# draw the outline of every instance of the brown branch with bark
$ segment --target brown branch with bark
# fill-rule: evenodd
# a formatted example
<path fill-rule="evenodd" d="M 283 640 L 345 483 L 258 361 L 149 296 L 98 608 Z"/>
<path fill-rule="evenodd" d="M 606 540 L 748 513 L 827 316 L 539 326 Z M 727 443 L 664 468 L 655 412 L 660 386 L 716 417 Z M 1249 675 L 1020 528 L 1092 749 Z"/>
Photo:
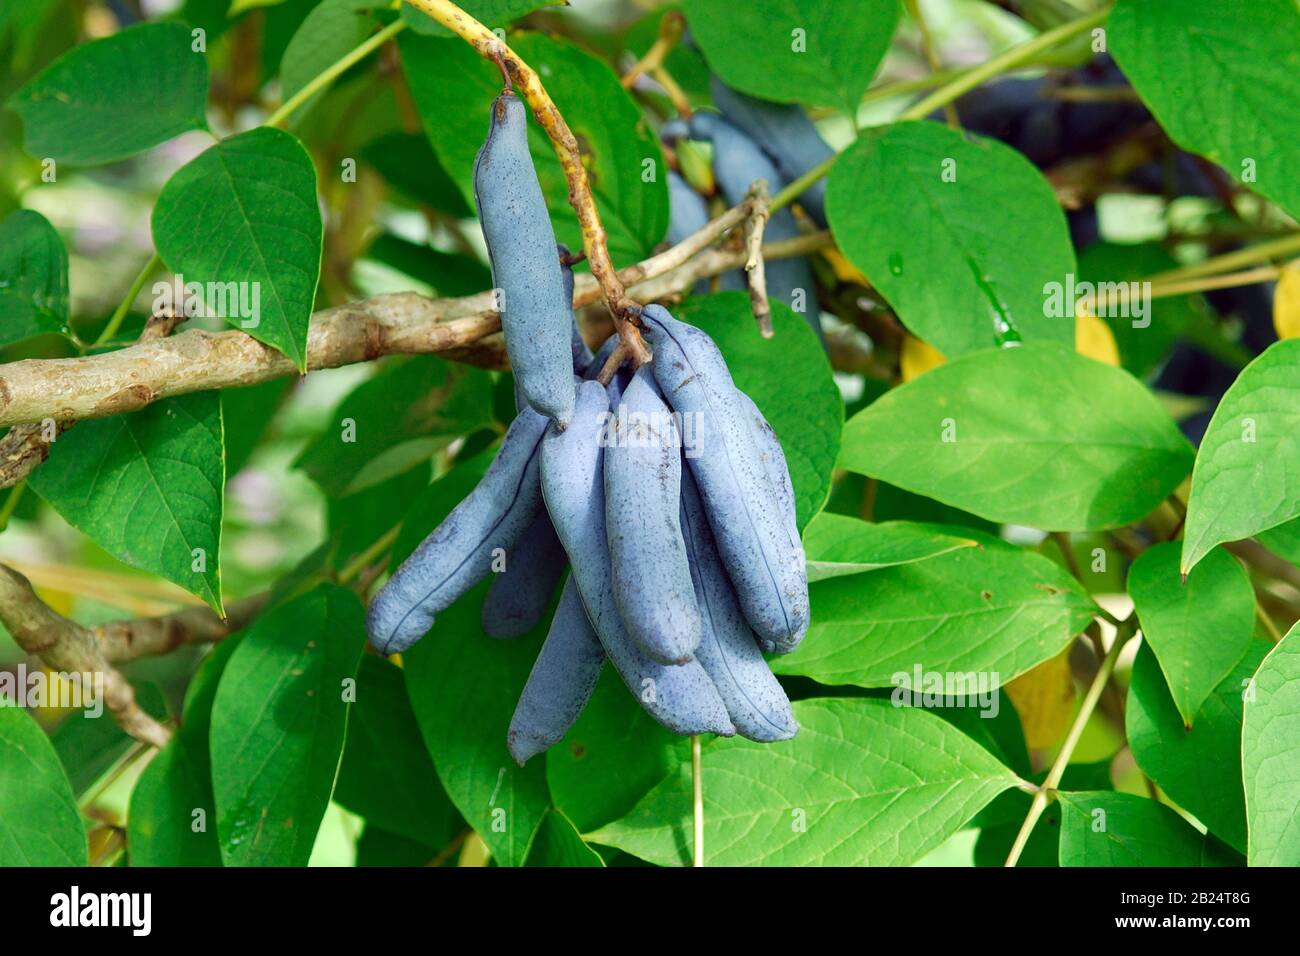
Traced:
<path fill-rule="evenodd" d="M 0 441 L 0 489 L 17 483 L 45 459 L 49 443 L 41 440 L 41 423 L 53 419 L 61 430 L 74 421 L 136 411 L 160 399 L 205 390 L 247 386 L 298 372 L 291 359 L 237 330 L 211 332 L 195 329 L 166 337 L 144 336 L 136 344 L 114 351 L 72 358 L 22 360 L 0 366 L 0 426 L 17 426 Z M 327 309 L 313 315 L 307 342 L 308 370 L 355 364 L 391 354 L 431 353 L 488 367 L 501 367 L 506 359 L 491 290 L 460 298 L 430 298 L 414 293 L 395 293 Z M 619 272 L 620 282 L 648 301 L 679 296 L 698 280 L 744 265 L 746 253 L 710 248 L 719 238 L 747 221 L 754 209 L 748 201 L 726 211 L 675 246 Z M 770 260 L 805 254 L 830 243 L 829 234 L 818 233 L 763 246 L 763 258 Z M 592 304 L 601 298 L 601 288 L 591 275 L 576 276 L 574 308 Z"/>
<path fill-rule="evenodd" d="M 245 626 L 265 604 L 266 595 L 258 595 L 230 604 L 224 621 L 207 608 L 191 608 L 156 617 L 119 621 L 88 628 L 62 616 L 38 598 L 26 576 L 0 563 L 0 619 L 22 650 L 40 659 L 49 669 L 63 673 L 99 675 L 103 680 L 103 706 L 124 731 L 141 742 L 162 748 L 171 738 L 171 731 L 140 708 L 132 686 L 113 665 L 145 656 L 166 653 L 182 645 L 214 642 Z"/>

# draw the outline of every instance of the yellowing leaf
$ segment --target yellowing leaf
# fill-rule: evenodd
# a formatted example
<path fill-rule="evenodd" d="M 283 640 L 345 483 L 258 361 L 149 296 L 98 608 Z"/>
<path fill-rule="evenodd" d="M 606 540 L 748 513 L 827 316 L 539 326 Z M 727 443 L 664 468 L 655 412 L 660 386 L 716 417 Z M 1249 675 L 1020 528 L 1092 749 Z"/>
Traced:
<path fill-rule="evenodd" d="M 943 354 L 924 341 L 910 334 L 905 334 L 900 355 L 900 365 L 903 382 L 908 382 L 929 370 L 943 364 L 946 360 Z"/>
<path fill-rule="evenodd" d="M 1112 366 L 1120 367 L 1120 359 L 1117 345 L 1110 327 L 1101 319 L 1087 311 L 1080 311 L 1076 317 L 1075 349 L 1081 355 Z"/>
<path fill-rule="evenodd" d="M 1273 312 L 1274 325 L 1279 339 L 1283 339 L 1300 337 L 1300 264 L 1293 264 L 1284 269 L 1276 285 Z"/>
<path fill-rule="evenodd" d="M 1076 692 L 1068 661 L 1069 647 L 1062 653 L 1040 664 L 1004 686 L 1021 718 L 1027 745 L 1031 750 L 1043 750 L 1057 742 L 1068 727 L 1073 711 Z"/>

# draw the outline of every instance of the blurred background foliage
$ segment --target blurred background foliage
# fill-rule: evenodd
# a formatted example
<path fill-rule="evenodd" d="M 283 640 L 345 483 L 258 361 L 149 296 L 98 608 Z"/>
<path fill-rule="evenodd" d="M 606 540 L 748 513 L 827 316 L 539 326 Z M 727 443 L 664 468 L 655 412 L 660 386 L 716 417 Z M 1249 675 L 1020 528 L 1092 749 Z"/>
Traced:
<path fill-rule="evenodd" d="M 396 523 L 439 468 L 490 443 L 513 412 L 506 377 L 425 357 L 404 356 L 224 393 L 229 468 L 221 556 L 227 600 L 255 593 L 294 570 L 353 557 Z M 490 273 L 474 213 L 429 146 L 393 44 L 356 64 L 291 120 L 289 129 L 309 147 L 320 175 L 326 235 L 317 309 L 390 290 L 461 296 L 488 287 Z M 0 102 L 70 47 L 145 19 L 178 18 L 205 30 L 211 78 L 209 124 L 218 137 L 255 127 L 282 101 L 280 72 L 295 32 L 320 0 L 9 0 L 0 7 Z M 56 183 L 43 183 L 40 163 L 22 150 L 22 127 L 13 111 L 0 110 L 0 219 L 21 206 L 41 212 L 57 228 L 70 254 L 72 329 L 83 342 L 96 338 L 152 251 L 149 216 L 158 192 L 172 173 L 212 143 L 205 133 L 187 133 L 135 158 L 101 167 L 60 169 Z M 1092 194 L 1068 214 L 1084 277 L 1135 278 L 1277 233 L 1287 225 L 1276 212 L 1215 168 L 1162 142 L 1149 158 L 1110 181 L 1083 183 Z M 1151 120 L 1109 61 L 1072 47 L 1058 52 L 1059 66 L 1042 66 L 970 94 L 956 105 L 965 126 L 1005 139 L 1061 182 L 1072 161 L 1105 152 L 1123 134 Z M 1271 285 L 1262 284 L 1156 302 L 1170 336 L 1132 350 L 1119 342 L 1125 366 L 1153 387 L 1196 441 L 1221 393 L 1247 361 L 1273 339 Z M 29 492 L 18 499 L 0 546 L 0 557 L 28 576 L 51 607 L 84 623 L 155 614 L 199 602 L 180 588 L 124 565 L 93 545 Z M 454 378 L 456 399 L 438 427 L 395 425 L 387 443 L 413 442 L 423 468 L 338 472 L 334 459 L 313 452 L 335 430 L 340 401 L 398 409 L 413 396 L 446 388 Z M 859 329 L 876 330 L 882 308 L 843 259 L 831 254 L 816 261 L 824 310 L 853 318 L 842 326 L 872 360 L 837 363 L 849 415 L 881 393 L 900 366 L 908 378 L 908 353 L 896 335 L 869 342 Z M 652 44 L 666 4 L 650 0 L 573 0 L 572 6 L 528 13 L 517 26 L 562 35 L 623 71 Z M 1036 26 L 984 0 L 929 0 L 922 4 L 940 59 L 949 69 L 976 64 L 1034 34 Z M 1076 699 L 1065 659 L 1014 698 L 1048 723 L 1027 728 L 1040 765 L 1051 756 Z M 150 708 L 175 711 L 200 652 L 191 648 L 129 665 L 128 674 L 150 690 Z M 883 484 L 873 489 L 874 517 L 954 521 L 988 529 L 988 523 Z M 873 86 L 923 81 L 930 73 L 915 23 L 905 20 Z M 323 823 L 313 863 L 352 863 L 362 822 L 336 804 Z M 665 65 L 694 105 L 708 104 L 708 71 L 698 53 L 679 45 Z M 1124 744 L 1112 722 L 1099 710 L 1076 752 L 1075 762 L 1109 761 Z M 0 350 L 0 362 L 76 354 L 66 337 L 50 335 Z M 860 127 L 887 122 L 908 104 L 906 97 L 868 94 L 855 119 Z M 833 490 L 829 510 L 858 514 L 866 479 L 846 473 Z M 927 859 L 927 863 L 968 863 L 975 857 L 976 830 L 967 830 Z M 823 136 L 838 149 L 853 139 L 853 125 L 843 116 L 814 112 Z M 96 800 L 97 812 L 120 819 L 133 778 L 127 774 Z M 1112 773 L 1117 788 L 1146 793 L 1132 758 L 1120 758 Z M 133 339 L 148 315 L 148 285 L 129 313 L 120 338 Z M 637 91 L 648 115 L 663 119 L 672 109 L 659 91 Z M 15 667 L 24 655 L 0 632 L 0 667 Z M 362 852 L 398 860 L 403 848 L 362 840 Z M 1030 535 L 1029 544 L 1062 561 L 1059 541 Z M 355 159 L 356 184 L 326 173 Z M 1086 562 L 1090 542 L 1078 535 L 1070 547 Z M 52 729 L 65 715 L 46 710 L 37 716 Z M 1055 695 L 1056 707 L 1035 706 L 1033 694 Z M 482 850 L 471 842 L 458 852 L 471 859 Z M 61 728 L 75 748 L 81 732 Z"/>

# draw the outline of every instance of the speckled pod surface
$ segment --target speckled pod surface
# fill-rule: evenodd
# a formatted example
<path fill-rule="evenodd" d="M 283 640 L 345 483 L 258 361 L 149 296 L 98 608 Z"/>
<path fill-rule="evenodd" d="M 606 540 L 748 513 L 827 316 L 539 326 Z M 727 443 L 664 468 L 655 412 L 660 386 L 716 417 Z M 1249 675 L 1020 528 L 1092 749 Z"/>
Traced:
<path fill-rule="evenodd" d="M 626 628 L 643 652 L 659 663 L 680 664 L 690 660 L 700 640 L 700 619 L 678 512 L 681 493 L 681 441 L 670 410 L 659 394 L 650 366 L 642 366 L 634 375 L 613 411 L 605 434 L 604 483 L 606 528 L 616 601 Z"/>
<path fill-rule="evenodd" d="M 429 630 L 437 614 L 448 607 L 489 573 L 495 548 L 510 549 L 543 508 L 538 477 L 541 439 L 550 421 L 531 409 L 524 409 L 510 426 L 497 455 L 478 485 L 406 559 L 372 601 L 367 614 L 367 629 L 370 642 L 382 655 L 405 651 Z"/>
<path fill-rule="evenodd" d="M 685 735 L 710 732 L 728 736 L 735 732 L 717 690 L 697 662 L 668 666 L 656 663 L 644 655 L 625 629 L 613 592 L 614 582 L 606 541 L 602 440 L 610 400 L 602 385 L 590 380 L 579 387 L 574 419 L 566 431 L 550 428 L 542 442 L 541 469 L 543 494 L 551 519 L 570 559 L 573 576 L 591 624 L 611 662 L 631 692 L 651 716 L 670 730 Z"/>
<path fill-rule="evenodd" d="M 572 296 L 566 298 L 556 239 L 528 148 L 526 106 L 512 93 L 504 93 L 493 101 L 488 135 L 477 156 L 474 168 L 475 197 L 492 267 L 494 285 L 501 296 L 502 324 L 511 365 L 521 392 L 535 410 L 565 425 L 572 414 L 574 398 L 572 371 Z"/>
<path fill-rule="evenodd" d="M 740 735 L 762 743 L 783 740 L 794 736 L 798 727 L 786 694 L 764 660 L 755 635 L 747 623 L 716 547 L 702 501 L 688 469 L 682 476 L 680 523 L 690 557 L 690 570 L 702 624 L 702 637 L 695 656 L 716 686 Z"/>
<path fill-rule="evenodd" d="M 507 735 L 508 748 L 520 767 L 531 757 L 548 749 L 560 740 L 576 721 L 594 690 L 605 656 L 598 638 L 589 622 L 574 581 L 571 576 L 565 586 L 545 640 L 516 706 Z"/>
<path fill-rule="evenodd" d="M 712 340 L 702 331 L 673 319 L 663 307 L 650 305 L 643 312 L 644 333 L 654 348 L 653 372 L 666 398 L 677 413 L 697 415 L 697 454 L 687 460 L 706 507 L 710 525 L 745 614 L 756 633 L 779 651 L 790 651 L 806 632 L 809 620 L 808 590 L 801 543 L 790 527 L 754 437 L 749 409 L 740 398 L 724 359 Z"/>

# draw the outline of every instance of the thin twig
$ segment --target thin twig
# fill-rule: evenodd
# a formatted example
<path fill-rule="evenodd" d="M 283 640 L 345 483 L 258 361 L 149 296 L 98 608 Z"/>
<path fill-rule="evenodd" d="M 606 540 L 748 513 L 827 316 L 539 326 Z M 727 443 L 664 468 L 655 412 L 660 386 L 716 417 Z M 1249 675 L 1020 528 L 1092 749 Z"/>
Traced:
<path fill-rule="evenodd" d="M 1123 622 L 1087 691 L 1064 742 L 1043 783 L 1035 793 L 1028 812 L 1005 863 L 1007 867 L 1015 867 L 1037 822 L 1055 793 L 1072 755 L 1114 669 L 1122 648 L 1136 631 L 1136 617 L 1132 615 Z"/>
<path fill-rule="evenodd" d="M 393 22 L 354 48 L 311 80 L 267 118 L 265 125 L 275 127 L 282 125 L 297 109 L 349 68 L 402 31 L 408 23 L 400 17 Z"/>
<path fill-rule="evenodd" d="M 564 118 L 550 97 L 536 72 L 492 31 L 449 0 L 405 0 L 412 6 L 427 14 L 467 42 L 485 59 L 504 62 L 521 93 L 532 108 L 535 118 L 551 140 L 569 186 L 569 202 L 577 214 L 591 271 L 597 279 L 621 339 L 625 340 L 634 353 L 648 358 L 648 349 L 635 326 L 629 319 L 629 309 L 636 304 L 629 299 L 610 258 L 605 230 L 599 215 L 578 142 Z"/>
<path fill-rule="evenodd" d="M 101 645 L 89 630 L 57 613 L 37 597 L 27 579 L 7 566 L 0 564 L 0 620 L 23 651 L 38 657 L 51 670 L 73 674 L 89 674 L 102 680 L 103 705 L 123 729 L 133 738 L 157 747 L 165 746 L 172 733 L 140 707 L 130 684 L 109 662 Z"/>
<path fill-rule="evenodd" d="M 667 56 L 680 40 L 684 32 L 685 22 L 681 12 L 673 10 L 665 13 L 660 22 L 657 38 L 647 51 L 623 76 L 620 81 L 624 89 L 630 90 L 640 76 L 660 67 Z"/>
<path fill-rule="evenodd" d="M 909 14 L 916 25 L 920 36 L 922 53 L 932 73 L 940 73 L 943 69 L 942 64 L 939 59 L 934 39 L 927 22 L 920 8 L 919 0 L 906 0 L 906 4 Z M 947 124 L 954 129 L 958 129 L 960 125 L 959 119 L 955 106 L 950 102 L 943 107 Z"/>
<path fill-rule="evenodd" d="M 762 244 L 765 229 L 769 219 L 767 204 L 768 194 L 766 181 L 761 179 L 752 184 L 747 197 L 752 206 L 752 213 L 746 224 L 745 246 L 746 250 L 745 270 L 748 278 L 748 287 L 753 313 L 764 338 L 771 338 L 773 334 L 770 306 L 768 302 Z"/>
<path fill-rule="evenodd" d="M 1101 10 L 1042 33 L 970 69 L 959 72 L 933 93 L 900 114 L 898 121 L 922 120 L 934 110 L 953 102 L 969 91 L 996 76 L 1031 63 L 1043 51 L 1102 24 L 1110 13 L 1108 8 Z M 837 156 L 831 156 L 789 183 L 772 198 L 770 208 L 774 211 L 787 205 L 829 172 Z"/>

